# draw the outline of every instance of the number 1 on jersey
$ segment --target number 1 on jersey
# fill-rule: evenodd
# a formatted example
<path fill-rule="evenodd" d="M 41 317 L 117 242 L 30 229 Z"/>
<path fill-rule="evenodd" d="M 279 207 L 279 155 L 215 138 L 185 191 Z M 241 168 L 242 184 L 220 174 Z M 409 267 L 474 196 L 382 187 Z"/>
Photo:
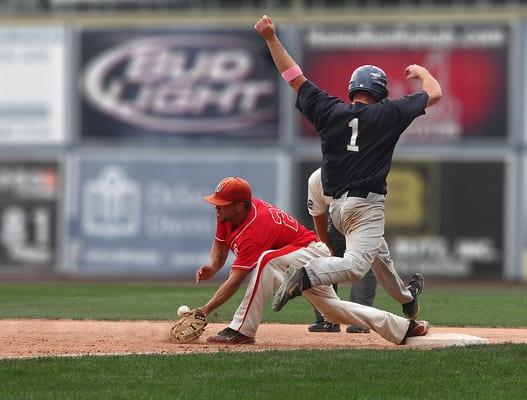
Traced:
<path fill-rule="evenodd" d="M 353 118 L 348 124 L 348 125 L 351 129 L 351 136 L 349 144 L 347 146 L 347 150 L 349 151 L 358 152 L 360 147 L 356 144 L 358 136 L 358 118 Z"/>

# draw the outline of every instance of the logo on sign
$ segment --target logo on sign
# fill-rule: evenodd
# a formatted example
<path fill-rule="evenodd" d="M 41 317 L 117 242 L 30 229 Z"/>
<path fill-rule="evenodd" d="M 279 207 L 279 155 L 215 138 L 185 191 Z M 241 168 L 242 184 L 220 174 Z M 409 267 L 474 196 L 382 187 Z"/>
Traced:
<path fill-rule="evenodd" d="M 178 133 L 226 132 L 258 125 L 276 118 L 276 85 L 272 77 L 267 76 L 260 60 L 261 56 L 253 48 L 253 44 L 231 36 L 203 34 L 175 34 L 137 39 L 107 51 L 93 59 L 87 67 L 84 76 L 84 88 L 87 99 L 102 112 L 137 127 L 161 132 Z"/>
<path fill-rule="evenodd" d="M 140 210 L 141 204 L 140 185 L 127 177 L 125 172 L 122 168 L 115 166 L 109 166 L 104 169 L 96 179 L 89 181 L 84 188 L 83 193 L 84 206 L 83 211 L 83 229 L 88 235 L 101 236 L 109 238 L 126 237 L 132 236 L 138 233 L 140 225 Z"/>
<path fill-rule="evenodd" d="M 0 240 L 9 258 L 14 261 L 28 263 L 45 263 L 50 261 L 52 256 L 52 250 L 50 246 L 51 238 L 50 230 L 51 218 L 49 210 L 44 207 L 37 207 L 30 211 L 22 207 L 13 205 L 5 208 L 1 213 Z"/>

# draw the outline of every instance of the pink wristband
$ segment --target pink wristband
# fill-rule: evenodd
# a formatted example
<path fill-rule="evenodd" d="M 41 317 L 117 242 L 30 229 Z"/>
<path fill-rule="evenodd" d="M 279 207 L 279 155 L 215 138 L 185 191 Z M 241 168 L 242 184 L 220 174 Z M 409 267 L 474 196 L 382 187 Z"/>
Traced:
<path fill-rule="evenodd" d="M 281 75 L 284 80 L 289 83 L 290 82 L 296 78 L 303 74 L 303 73 L 299 66 L 298 65 L 294 65 L 283 72 Z"/>

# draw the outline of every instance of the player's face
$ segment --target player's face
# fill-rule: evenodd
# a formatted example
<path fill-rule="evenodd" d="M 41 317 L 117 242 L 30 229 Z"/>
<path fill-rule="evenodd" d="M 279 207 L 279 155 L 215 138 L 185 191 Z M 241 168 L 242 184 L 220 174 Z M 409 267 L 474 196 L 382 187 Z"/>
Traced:
<path fill-rule="evenodd" d="M 217 210 L 217 215 L 220 222 L 224 222 L 236 220 L 239 215 L 240 211 L 240 206 L 244 203 L 233 203 L 223 206 L 215 206 L 216 212 Z"/>

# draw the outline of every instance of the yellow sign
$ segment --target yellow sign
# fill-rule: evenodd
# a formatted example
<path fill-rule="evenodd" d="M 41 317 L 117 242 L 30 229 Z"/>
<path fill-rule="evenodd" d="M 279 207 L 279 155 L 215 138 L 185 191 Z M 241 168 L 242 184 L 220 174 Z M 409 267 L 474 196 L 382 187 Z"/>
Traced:
<path fill-rule="evenodd" d="M 397 230 L 410 230 L 413 234 L 437 233 L 440 209 L 436 206 L 439 202 L 440 186 L 439 172 L 434 163 L 425 163 L 411 164 L 406 163 L 393 166 L 387 178 L 388 195 L 386 201 L 386 226 L 390 231 Z"/>

